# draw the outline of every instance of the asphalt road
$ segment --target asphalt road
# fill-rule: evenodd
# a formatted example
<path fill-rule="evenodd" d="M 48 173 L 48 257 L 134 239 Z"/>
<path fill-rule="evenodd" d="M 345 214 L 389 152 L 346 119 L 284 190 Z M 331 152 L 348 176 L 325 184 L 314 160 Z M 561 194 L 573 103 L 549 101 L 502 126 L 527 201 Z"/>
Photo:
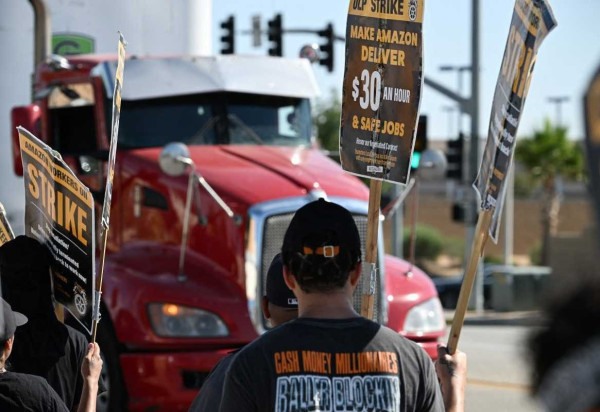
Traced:
<path fill-rule="evenodd" d="M 529 363 L 526 356 L 524 342 L 532 328 L 524 326 L 506 326 L 464 325 L 458 347 L 462 351 L 468 354 L 468 381 L 466 399 L 466 412 L 535 412 L 539 410 L 529 395 Z"/>

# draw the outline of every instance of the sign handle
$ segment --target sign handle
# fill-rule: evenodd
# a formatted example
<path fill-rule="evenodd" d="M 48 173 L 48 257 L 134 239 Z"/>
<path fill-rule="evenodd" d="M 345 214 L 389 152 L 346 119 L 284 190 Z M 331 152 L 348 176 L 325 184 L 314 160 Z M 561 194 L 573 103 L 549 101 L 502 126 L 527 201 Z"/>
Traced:
<path fill-rule="evenodd" d="M 107 226 L 103 231 L 103 237 L 102 241 L 103 245 L 101 252 L 100 261 L 100 271 L 99 276 L 97 280 L 96 291 L 96 297 L 95 306 L 93 310 L 92 341 L 90 342 L 95 343 L 96 342 L 96 338 L 98 323 L 100 319 L 100 299 L 102 288 L 104 268 L 105 264 L 106 248 L 107 244 L 108 232 L 109 228 Z"/>
<path fill-rule="evenodd" d="M 468 304 L 477 271 L 477 267 L 484 250 L 485 244 L 489 236 L 489 230 L 493 213 L 493 209 L 481 211 L 478 217 L 478 222 L 475 231 L 474 240 L 471 251 L 470 257 L 462 283 L 460 292 L 452 324 L 447 347 L 450 354 L 454 354 L 456 351 Z"/>
<path fill-rule="evenodd" d="M 361 315 L 366 318 L 373 319 L 374 307 L 374 301 L 376 286 L 376 275 L 377 249 L 379 221 L 379 214 L 381 195 L 382 181 L 371 179 L 370 183 L 370 187 L 368 211 L 368 216 L 367 235 L 365 247 L 365 263 L 367 263 L 370 269 L 368 277 L 363 278 L 363 292 L 361 304 Z"/>

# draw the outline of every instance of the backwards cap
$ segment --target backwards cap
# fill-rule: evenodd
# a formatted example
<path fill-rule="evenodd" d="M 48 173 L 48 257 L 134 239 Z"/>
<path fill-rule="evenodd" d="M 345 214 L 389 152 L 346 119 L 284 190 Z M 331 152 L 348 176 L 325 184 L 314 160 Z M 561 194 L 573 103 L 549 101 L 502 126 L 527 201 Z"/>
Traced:
<path fill-rule="evenodd" d="M 283 308 L 297 308 L 298 304 L 297 299 L 291 290 L 286 286 L 283 275 L 283 264 L 281 254 L 277 254 L 274 258 L 268 270 L 266 284 L 266 295 L 269 302 Z"/>
<path fill-rule="evenodd" d="M 359 233 L 353 217 L 348 210 L 335 203 L 319 199 L 302 207 L 297 211 L 292 219 L 284 237 L 282 251 L 297 252 L 303 255 L 321 255 L 326 258 L 332 258 L 343 252 L 357 252 L 360 257 L 361 243 Z M 306 238 L 311 237 L 327 238 L 333 234 L 336 240 L 330 244 L 316 246 L 307 244 Z"/>

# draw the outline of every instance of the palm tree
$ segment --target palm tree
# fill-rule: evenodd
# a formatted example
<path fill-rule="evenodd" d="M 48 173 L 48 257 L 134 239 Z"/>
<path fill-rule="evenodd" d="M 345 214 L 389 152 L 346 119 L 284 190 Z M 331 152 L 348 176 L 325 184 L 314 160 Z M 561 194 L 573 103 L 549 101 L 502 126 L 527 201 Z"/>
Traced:
<path fill-rule="evenodd" d="M 532 181 L 543 189 L 542 218 L 542 234 L 541 263 L 545 265 L 549 264 L 549 238 L 557 234 L 558 220 L 561 203 L 561 197 L 557 187 L 557 179 L 562 178 L 576 180 L 581 179 L 583 174 L 583 155 L 581 147 L 577 142 L 568 139 L 566 127 L 554 125 L 547 118 L 542 129 L 534 130 L 533 136 L 521 140 L 516 146 L 515 158 L 525 169 Z"/>

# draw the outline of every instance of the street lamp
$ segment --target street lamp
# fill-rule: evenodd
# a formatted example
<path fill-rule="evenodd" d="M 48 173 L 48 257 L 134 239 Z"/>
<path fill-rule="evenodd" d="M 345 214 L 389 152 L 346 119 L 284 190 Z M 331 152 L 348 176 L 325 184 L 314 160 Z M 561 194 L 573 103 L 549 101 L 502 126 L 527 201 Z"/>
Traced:
<path fill-rule="evenodd" d="M 559 126 L 562 126 L 562 104 L 569 101 L 571 97 L 567 96 L 552 96 L 547 98 L 548 102 L 552 103 L 556 105 L 556 121 Z"/>
<path fill-rule="evenodd" d="M 454 129 L 452 120 L 453 114 L 457 109 L 455 106 L 447 105 L 441 106 L 443 111 L 448 114 L 448 125 L 447 138 L 450 139 L 453 135 L 453 129 Z"/>
<path fill-rule="evenodd" d="M 458 76 L 458 84 L 457 93 L 462 96 L 463 92 L 463 74 L 468 71 L 471 71 L 472 67 L 469 65 L 443 65 L 439 67 L 439 71 L 446 72 L 457 72 Z M 462 110 L 459 104 L 458 111 L 458 124 L 457 126 L 459 134 L 462 130 Z"/>
<path fill-rule="evenodd" d="M 471 66 L 469 65 L 443 65 L 439 67 L 439 70 L 445 72 L 449 72 L 456 71 L 458 74 L 458 93 L 462 95 L 463 89 L 462 91 L 463 85 L 463 73 L 467 71 L 471 71 Z"/>

